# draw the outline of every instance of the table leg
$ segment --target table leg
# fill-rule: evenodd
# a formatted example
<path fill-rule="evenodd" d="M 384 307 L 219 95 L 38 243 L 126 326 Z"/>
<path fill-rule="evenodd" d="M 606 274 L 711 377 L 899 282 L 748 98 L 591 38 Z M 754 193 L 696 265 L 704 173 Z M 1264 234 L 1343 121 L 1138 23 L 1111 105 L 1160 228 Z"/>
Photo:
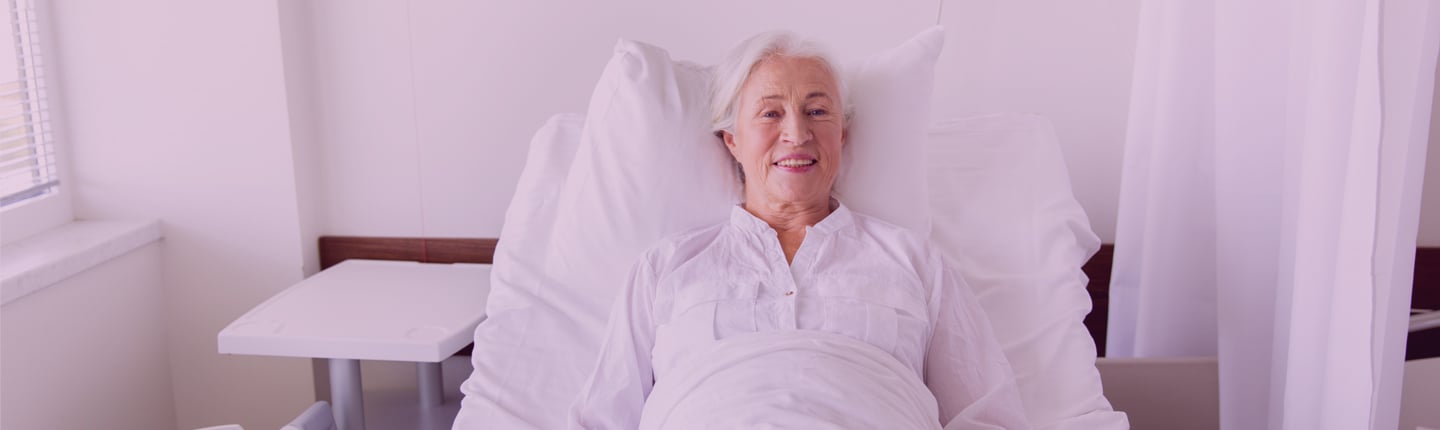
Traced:
<path fill-rule="evenodd" d="M 329 359 L 329 365 L 331 396 L 338 430 L 364 430 L 363 397 L 361 386 L 361 374 L 359 361 L 352 359 Z"/>
<path fill-rule="evenodd" d="M 441 363 L 431 363 L 421 362 L 417 364 L 418 369 L 419 391 L 420 402 L 421 406 L 440 406 L 443 402 L 443 380 L 442 376 Z"/>

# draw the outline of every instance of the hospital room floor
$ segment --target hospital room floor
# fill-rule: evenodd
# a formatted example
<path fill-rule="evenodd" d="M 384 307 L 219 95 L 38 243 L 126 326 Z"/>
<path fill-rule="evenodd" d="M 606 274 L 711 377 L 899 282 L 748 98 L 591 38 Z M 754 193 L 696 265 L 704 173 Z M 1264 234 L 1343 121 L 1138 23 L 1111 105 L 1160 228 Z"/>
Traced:
<path fill-rule="evenodd" d="M 459 386 L 472 372 L 469 356 L 453 356 L 442 362 L 442 373 L 444 380 L 444 403 L 437 407 L 420 407 L 419 399 L 416 364 L 406 362 L 362 361 L 362 376 L 364 387 L 364 404 L 366 428 L 372 430 L 449 430 L 459 410 L 462 397 Z"/>

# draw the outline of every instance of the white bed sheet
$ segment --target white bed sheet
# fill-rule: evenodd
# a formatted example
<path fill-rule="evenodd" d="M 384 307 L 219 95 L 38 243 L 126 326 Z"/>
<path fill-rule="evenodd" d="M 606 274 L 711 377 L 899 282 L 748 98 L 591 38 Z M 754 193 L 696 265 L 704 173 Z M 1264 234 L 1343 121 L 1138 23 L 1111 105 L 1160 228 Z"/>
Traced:
<path fill-rule="evenodd" d="M 875 429 L 940 430 L 937 401 L 915 372 L 885 351 L 865 342 L 829 332 L 789 330 L 749 333 L 721 340 L 705 351 L 706 360 L 693 360 L 675 372 L 674 378 L 658 383 L 647 402 L 640 424 L 640 429 L 708 428 L 721 429 L 774 428 L 814 429 Z M 954 428 L 970 428 L 958 423 Z"/>

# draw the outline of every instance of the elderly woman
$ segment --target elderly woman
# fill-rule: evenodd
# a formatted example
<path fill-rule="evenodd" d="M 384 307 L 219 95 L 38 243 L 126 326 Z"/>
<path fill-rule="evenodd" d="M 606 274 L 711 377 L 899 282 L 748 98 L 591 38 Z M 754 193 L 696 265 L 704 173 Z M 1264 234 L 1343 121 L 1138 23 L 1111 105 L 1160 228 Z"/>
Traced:
<path fill-rule="evenodd" d="M 939 251 L 908 231 L 850 210 L 831 195 L 841 168 L 851 108 L 833 62 L 813 44 L 781 32 L 761 34 L 742 43 L 716 71 L 713 96 L 714 130 L 739 166 L 744 184 L 743 202 L 732 209 L 728 222 L 673 237 L 647 251 L 633 269 L 630 284 L 615 305 L 596 368 L 572 408 L 572 428 L 637 428 L 650 411 L 647 399 L 681 368 L 712 359 L 712 346 L 759 332 L 790 331 L 819 339 L 839 335 L 883 353 L 912 379 L 923 382 L 935 428 L 1027 428 L 1014 377 L 972 294 L 962 280 L 944 266 Z M 685 424 L 685 428 L 721 425 L 712 422 Z M 842 409 L 821 413 L 845 415 Z"/>

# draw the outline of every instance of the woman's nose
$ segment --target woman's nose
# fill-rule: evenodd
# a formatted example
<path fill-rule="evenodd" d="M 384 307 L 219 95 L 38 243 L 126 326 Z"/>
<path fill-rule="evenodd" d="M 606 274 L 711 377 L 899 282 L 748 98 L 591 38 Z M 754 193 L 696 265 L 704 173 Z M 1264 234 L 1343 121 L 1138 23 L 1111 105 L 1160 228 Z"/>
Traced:
<path fill-rule="evenodd" d="M 811 138 L 811 132 L 806 118 L 802 115 L 789 115 L 785 118 L 782 130 L 782 141 L 787 144 L 798 145 L 808 142 Z"/>

